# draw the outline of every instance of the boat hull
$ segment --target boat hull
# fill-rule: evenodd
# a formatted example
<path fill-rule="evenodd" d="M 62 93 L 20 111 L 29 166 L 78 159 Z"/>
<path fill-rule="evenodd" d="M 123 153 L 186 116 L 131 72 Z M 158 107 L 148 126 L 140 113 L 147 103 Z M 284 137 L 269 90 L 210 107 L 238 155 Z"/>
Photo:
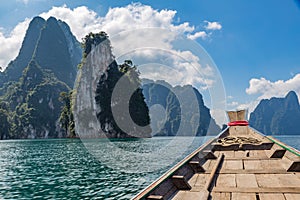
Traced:
<path fill-rule="evenodd" d="M 185 158 L 133 198 L 134 200 L 143 199 L 190 199 L 259 199 L 300 199 L 300 162 L 299 151 L 271 137 L 263 135 L 254 129 L 248 126 L 238 125 L 229 127 L 226 129 L 215 138 L 207 142 Z"/>

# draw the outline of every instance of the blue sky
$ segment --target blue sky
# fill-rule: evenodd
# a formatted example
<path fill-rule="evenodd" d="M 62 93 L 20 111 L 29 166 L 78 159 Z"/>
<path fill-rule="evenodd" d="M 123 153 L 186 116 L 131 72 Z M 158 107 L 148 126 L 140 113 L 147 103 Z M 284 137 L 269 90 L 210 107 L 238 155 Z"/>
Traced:
<path fill-rule="evenodd" d="M 207 37 L 199 37 L 194 40 L 204 47 L 216 64 L 221 74 L 226 92 L 228 110 L 240 106 L 253 107 L 261 98 L 269 98 L 273 96 L 283 97 L 289 90 L 294 89 L 300 96 L 300 6 L 299 1 L 291 0 L 256 0 L 250 1 L 232 0 L 228 1 L 214 0 L 195 0 L 191 1 L 173 0 L 165 0 L 161 1 L 153 0 L 144 1 L 137 1 L 144 5 L 149 5 L 152 9 L 157 11 L 168 10 L 176 11 L 171 23 L 175 25 L 179 25 L 185 22 L 189 22 L 189 27 L 195 27 L 192 32 L 185 31 L 185 35 L 191 35 L 203 31 L 207 33 Z M 27 18 L 28 20 L 37 15 L 49 12 L 53 6 L 60 7 L 64 5 L 70 9 L 74 9 L 80 6 L 84 6 L 93 11 L 100 17 L 104 17 L 110 8 L 121 7 L 125 7 L 135 1 L 120 0 L 116 1 L 112 0 L 108 1 L 94 1 L 72 0 L 67 1 L 55 0 L 13 0 L 1 3 L 0 12 L 0 25 L 2 34 L 2 40 L 9 38 L 13 29 Z M 210 30 L 206 29 L 208 22 L 216 22 L 221 25 L 221 29 Z"/>

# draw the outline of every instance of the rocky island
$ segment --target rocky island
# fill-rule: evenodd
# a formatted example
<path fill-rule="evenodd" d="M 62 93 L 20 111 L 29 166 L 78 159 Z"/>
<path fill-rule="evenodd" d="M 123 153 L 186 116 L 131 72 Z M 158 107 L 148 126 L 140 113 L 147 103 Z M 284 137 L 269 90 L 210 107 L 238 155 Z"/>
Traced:
<path fill-rule="evenodd" d="M 151 137 L 151 133 L 149 111 L 144 99 L 141 86 L 141 82 L 137 69 L 130 60 L 126 60 L 123 64 L 118 65 L 113 56 L 109 39 L 105 32 L 101 32 L 96 34 L 91 33 L 84 38 L 84 56 L 78 74 L 77 80 L 75 84 L 74 109 L 75 129 L 81 138 L 96 138 L 100 137 L 117 138 L 146 137 Z M 117 90 L 118 83 L 123 88 Z"/>

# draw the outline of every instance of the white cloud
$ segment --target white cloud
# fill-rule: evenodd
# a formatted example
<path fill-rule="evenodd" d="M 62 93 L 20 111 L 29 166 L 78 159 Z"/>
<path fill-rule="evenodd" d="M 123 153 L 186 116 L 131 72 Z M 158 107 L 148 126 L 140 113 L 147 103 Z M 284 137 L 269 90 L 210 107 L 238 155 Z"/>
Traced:
<path fill-rule="evenodd" d="M 246 93 L 249 94 L 260 94 L 259 99 L 267 99 L 273 97 L 284 97 L 288 92 L 292 90 L 296 92 L 299 98 L 300 96 L 300 74 L 296 74 L 295 76 L 288 80 L 284 81 L 285 80 L 280 80 L 273 82 L 262 77 L 261 79 L 254 78 L 249 81 L 249 88 L 246 89 Z"/>
<path fill-rule="evenodd" d="M 58 19 L 60 19 L 66 22 L 70 27 L 72 32 L 76 37 L 79 41 L 86 35 L 90 32 L 98 32 L 103 29 L 102 28 L 102 23 L 103 19 L 97 15 L 96 11 L 91 10 L 84 6 L 77 7 L 73 9 L 68 8 L 66 5 L 64 5 L 60 7 L 53 7 L 48 11 L 40 14 L 39 16 L 44 17 L 42 18 L 47 19 L 52 16 Z"/>
<path fill-rule="evenodd" d="M 41 14 L 40 16 L 46 19 L 53 16 L 68 23 L 72 31 L 79 41 L 88 33 L 103 31 L 107 32 L 111 39 L 114 53 L 117 57 L 126 54 L 135 61 L 141 58 L 151 60 L 156 59 L 156 63 L 164 63 L 166 65 L 172 66 L 176 75 L 167 79 L 168 82 L 181 85 L 188 84 L 198 84 L 201 89 L 206 89 L 212 86 L 214 82 L 213 71 L 212 67 L 208 65 L 201 65 L 198 57 L 188 50 L 179 50 L 174 48 L 172 43 L 179 34 L 185 34 L 191 39 L 204 38 L 208 36 L 205 31 L 195 32 L 195 28 L 187 22 L 178 23 L 174 24 L 176 11 L 172 10 L 158 10 L 154 9 L 150 6 L 138 3 L 134 3 L 123 7 L 110 8 L 106 15 L 102 17 L 98 16 L 96 12 L 83 6 L 71 9 L 65 5 L 61 7 L 54 7 L 47 12 Z M 157 74 L 157 69 L 147 74 L 153 79 L 166 78 L 165 74 L 161 73 Z M 135 51 L 132 53 L 128 52 L 129 49 Z M 203 76 L 199 76 L 199 70 Z M 163 58 L 168 60 L 161 61 Z M 162 59 L 159 62 L 158 58 Z"/>
<path fill-rule="evenodd" d="M 161 59 L 156 64 L 162 63 L 172 68 L 176 76 L 170 76 L 167 69 L 166 73 L 157 73 L 157 67 L 153 72 L 153 76 L 164 78 L 166 74 L 170 83 L 183 85 L 188 84 L 196 85 L 200 90 L 206 90 L 213 86 L 215 82 L 216 73 L 213 64 L 205 63 L 206 59 L 201 59 L 189 49 L 196 49 L 195 46 L 189 46 L 185 49 L 175 48 L 174 40 L 181 34 L 185 34 L 191 39 L 204 38 L 209 36 L 205 31 L 195 31 L 195 27 L 188 22 L 178 22 L 176 16 L 176 11 L 167 9 L 159 10 L 154 9 L 150 6 L 138 3 L 134 3 L 123 7 L 110 8 L 105 16 L 100 16 L 94 11 L 84 6 L 77 7 L 72 9 L 64 5 L 60 7 L 52 7 L 49 11 L 38 14 L 46 20 L 51 16 L 55 17 L 64 21 L 70 26 L 72 32 L 79 41 L 90 32 L 95 32 L 104 31 L 109 34 L 116 57 L 128 54 L 128 49 L 135 50 L 132 60 L 136 63 L 136 60 L 147 59 L 151 61 L 155 59 Z M 0 64 L 5 67 L 7 63 L 16 56 L 28 25 L 29 19 L 18 25 L 9 37 L 11 42 L 5 40 L 8 38 L 0 37 L 0 45 L 3 41 L 11 46 L 1 45 L 1 50 L 3 53 L 0 58 Z M 165 56 L 161 52 L 163 51 Z"/>
<path fill-rule="evenodd" d="M 208 24 L 204 27 L 208 30 L 219 30 L 223 27 L 222 26 L 219 22 L 212 22 L 206 21 L 207 23 Z"/>
<path fill-rule="evenodd" d="M 258 96 L 255 100 L 245 103 L 237 105 L 238 109 L 248 109 L 249 113 L 253 112 L 256 107 L 262 99 L 269 99 L 273 97 L 285 97 L 288 92 L 294 90 L 297 94 L 300 101 L 300 74 L 296 74 L 295 76 L 288 80 L 284 81 L 285 80 L 281 80 L 275 81 L 273 82 L 262 77 L 258 79 L 256 78 L 252 78 L 249 82 L 249 86 L 246 90 L 246 93 L 250 95 L 258 95 Z"/>
<path fill-rule="evenodd" d="M 103 31 L 107 32 L 111 36 L 120 32 L 125 31 L 148 27 L 155 27 L 164 28 L 181 33 L 193 33 L 195 29 L 193 25 L 192 27 L 188 22 L 184 22 L 180 24 L 176 25 L 172 24 L 175 20 L 176 11 L 172 10 L 154 10 L 151 6 L 145 5 L 138 3 L 134 3 L 128 5 L 124 7 L 120 7 L 110 8 L 106 15 L 103 17 L 98 16 L 96 12 L 87 8 L 86 6 L 82 6 L 72 9 L 68 8 L 66 5 L 59 7 L 54 7 L 50 10 L 39 15 L 46 19 L 53 16 L 64 21 L 69 24 L 74 35 L 80 40 L 87 34 L 92 31 L 95 32 L 99 31 Z"/>
<path fill-rule="evenodd" d="M 199 31 L 201 32 L 197 32 L 193 34 L 189 34 L 188 37 L 189 39 L 194 40 L 198 38 L 206 39 L 205 38 L 209 35 L 204 31 Z"/>
<path fill-rule="evenodd" d="M 87 34 L 90 32 L 94 32 L 105 31 L 111 36 L 119 33 L 123 31 L 128 31 L 148 27 L 155 27 L 162 28 L 186 35 L 191 39 L 204 38 L 209 35 L 204 31 L 195 32 L 195 28 L 187 22 L 178 23 L 175 18 L 176 12 L 175 10 L 166 10 L 168 9 L 158 10 L 154 9 L 150 6 L 138 3 L 134 3 L 123 7 L 110 8 L 106 15 L 102 17 L 100 16 L 94 11 L 84 6 L 77 7 L 73 9 L 69 8 L 65 5 L 58 7 L 53 7 L 48 11 L 38 15 L 47 20 L 51 15 L 66 22 L 70 27 L 73 33 L 79 41 Z M 1 47 L 0 54 L 0 66 L 6 67 L 9 62 L 10 61 L 15 58 L 18 53 L 20 47 L 30 20 L 31 19 L 26 19 L 25 21 L 18 24 L 11 33 L 6 36 L 0 28 L 0 43 Z M 164 39 L 169 41 L 163 41 L 163 45 L 169 45 L 171 39 L 167 35 Z M 151 38 L 148 43 L 160 42 Z M 23 0 L 25 4 L 29 0 Z"/>
<path fill-rule="evenodd" d="M 223 124 L 227 124 L 228 120 L 227 115 L 224 109 L 211 109 L 210 111 L 211 115 L 215 120 L 217 124 L 218 124 L 221 128 Z"/>
<path fill-rule="evenodd" d="M 4 35 L 5 30 L 2 28 L 0 28 L 0 67 L 5 68 L 10 61 L 14 59 L 17 55 L 21 46 L 24 37 L 30 21 L 30 19 L 25 19 L 24 21 L 19 23 L 11 32 L 6 35 L 5 33 Z"/>

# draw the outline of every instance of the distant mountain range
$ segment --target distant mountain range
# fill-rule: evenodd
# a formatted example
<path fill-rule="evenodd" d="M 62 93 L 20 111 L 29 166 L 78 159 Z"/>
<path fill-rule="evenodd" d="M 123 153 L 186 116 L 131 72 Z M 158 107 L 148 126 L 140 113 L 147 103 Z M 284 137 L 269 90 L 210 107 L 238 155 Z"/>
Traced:
<path fill-rule="evenodd" d="M 71 94 L 77 73 L 77 67 L 83 56 L 81 45 L 72 34 L 69 27 L 66 23 L 51 17 L 47 20 L 36 16 L 30 23 L 18 55 L 14 60 L 10 62 L 4 72 L 0 72 L 0 139 L 19 138 L 46 138 L 69 137 L 74 136 L 68 128 L 74 127 L 70 101 Z M 155 106 L 151 113 L 152 128 L 157 136 L 190 135 L 195 135 L 199 136 L 218 133 L 220 129 L 210 114 L 210 110 L 204 104 L 202 96 L 197 89 L 190 86 L 178 86 L 174 87 L 163 81 L 154 82 L 148 79 L 142 88 L 146 103 L 148 107 Z M 300 118 L 300 109 L 298 99 L 294 92 L 290 92 L 285 98 L 273 98 L 269 100 L 262 100 L 250 117 L 250 124 L 255 128 L 266 134 L 298 134 L 297 124 Z M 194 98 L 188 98 L 192 90 Z M 199 113 L 193 111 L 199 109 Z M 189 111 L 182 114 L 185 110 Z M 160 108 L 154 105 L 160 105 Z"/>
<path fill-rule="evenodd" d="M 69 130 L 70 124 L 74 129 L 73 117 L 70 111 L 71 107 L 70 102 L 70 92 L 73 88 L 77 72 L 77 66 L 80 62 L 82 58 L 82 48 L 80 43 L 76 39 L 71 32 L 69 26 L 65 23 L 52 17 L 47 20 L 36 16 L 30 23 L 18 55 L 13 61 L 11 61 L 4 72 L 0 74 L 0 133 L 1 139 L 14 138 L 45 138 L 68 137 L 73 136 Z M 157 135 L 164 136 L 169 136 L 177 134 L 180 122 L 186 130 L 184 135 L 188 135 L 195 131 L 197 135 L 206 135 L 209 126 L 210 124 L 215 135 L 220 130 L 210 115 L 209 109 L 205 107 L 201 95 L 196 89 L 189 86 L 182 87 L 178 86 L 173 88 L 177 95 L 185 95 L 188 89 L 194 91 L 197 100 L 189 103 L 189 99 L 185 99 L 183 103 L 190 106 L 196 106 L 201 112 L 200 116 L 192 115 L 180 115 L 180 105 L 177 99 L 173 93 L 156 86 L 154 82 L 143 87 L 146 103 L 150 106 L 157 103 L 163 105 L 167 111 L 167 119 L 163 128 Z M 152 120 L 158 122 L 155 118 L 159 115 L 154 115 Z M 194 123 L 194 121 L 198 116 L 198 121 Z M 193 124 L 199 125 L 193 128 Z"/>
<path fill-rule="evenodd" d="M 153 106 L 160 105 L 162 109 L 157 109 L 160 107 L 154 107 L 154 111 L 151 112 L 151 118 L 153 133 L 157 136 L 196 136 L 215 135 L 220 132 L 220 128 L 210 114 L 210 110 L 204 105 L 203 98 L 197 89 L 190 85 L 182 86 L 176 86 L 174 87 L 164 81 L 143 80 L 143 91 L 147 105 L 151 108 Z"/>
<path fill-rule="evenodd" d="M 260 131 L 265 134 L 270 135 L 300 135 L 299 123 L 300 125 L 300 107 L 297 95 L 294 91 L 290 91 L 284 98 L 276 98 L 274 97 L 268 100 L 266 99 L 260 101 L 260 102 L 253 112 L 251 113 L 249 122 L 252 127 Z"/>

